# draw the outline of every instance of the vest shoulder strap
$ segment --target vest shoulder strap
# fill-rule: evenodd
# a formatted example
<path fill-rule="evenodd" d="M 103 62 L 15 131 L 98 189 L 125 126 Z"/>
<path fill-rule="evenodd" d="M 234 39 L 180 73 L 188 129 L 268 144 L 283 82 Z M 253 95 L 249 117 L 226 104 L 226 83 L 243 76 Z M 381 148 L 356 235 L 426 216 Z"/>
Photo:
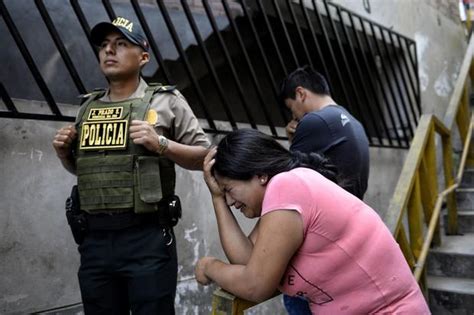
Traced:
<path fill-rule="evenodd" d="M 85 110 L 91 102 L 98 99 L 104 95 L 106 91 L 105 89 L 95 89 L 94 91 L 87 94 L 84 94 L 77 96 L 82 99 L 82 102 L 75 120 L 76 127 L 78 126 L 77 125 L 80 121 L 81 120 Z"/>
<path fill-rule="evenodd" d="M 176 86 L 168 85 L 163 85 L 160 83 L 149 83 L 148 86 L 145 91 L 145 95 L 143 99 L 144 104 L 149 104 L 154 94 L 156 93 L 171 92 L 176 89 Z"/>

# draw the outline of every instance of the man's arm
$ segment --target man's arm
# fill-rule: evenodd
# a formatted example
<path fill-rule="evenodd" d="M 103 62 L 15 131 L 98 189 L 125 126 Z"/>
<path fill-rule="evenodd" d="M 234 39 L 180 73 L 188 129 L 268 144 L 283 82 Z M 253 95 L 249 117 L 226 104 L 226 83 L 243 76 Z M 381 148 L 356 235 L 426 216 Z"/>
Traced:
<path fill-rule="evenodd" d="M 313 152 L 320 153 L 324 153 L 331 145 L 332 139 L 331 132 L 324 119 L 318 115 L 313 113 L 310 113 L 303 117 L 303 118 L 299 123 L 294 134 L 290 148 L 291 151 L 297 151 L 305 153 L 309 153 Z"/>
<path fill-rule="evenodd" d="M 159 140 L 159 136 L 154 128 L 148 122 L 139 120 L 132 120 L 130 128 L 130 137 L 134 143 L 142 145 L 148 150 L 157 154 L 162 154 L 184 168 L 192 170 L 202 170 L 202 165 L 205 157 L 209 150 L 201 146 L 194 146 L 182 144 L 168 139 L 168 147 L 163 151 Z"/>
<path fill-rule="evenodd" d="M 69 125 L 58 130 L 54 138 L 52 143 L 58 157 L 61 161 L 63 167 L 71 173 L 76 175 L 76 166 L 75 161 L 73 157 L 73 144 L 77 137 L 77 131 L 73 125 Z"/>

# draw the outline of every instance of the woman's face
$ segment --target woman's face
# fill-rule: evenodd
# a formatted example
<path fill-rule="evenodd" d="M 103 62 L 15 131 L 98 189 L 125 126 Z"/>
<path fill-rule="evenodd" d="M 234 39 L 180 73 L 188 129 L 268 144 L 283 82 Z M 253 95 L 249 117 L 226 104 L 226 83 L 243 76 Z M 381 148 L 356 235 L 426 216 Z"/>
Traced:
<path fill-rule="evenodd" d="M 224 192 L 227 205 L 240 210 L 246 217 L 251 218 L 259 217 L 261 213 L 263 199 L 265 192 L 267 180 L 267 176 L 255 176 L 249 180 L 236 180 L 221 176 L 216 173 L 215 177 L 219 185 Z"/>

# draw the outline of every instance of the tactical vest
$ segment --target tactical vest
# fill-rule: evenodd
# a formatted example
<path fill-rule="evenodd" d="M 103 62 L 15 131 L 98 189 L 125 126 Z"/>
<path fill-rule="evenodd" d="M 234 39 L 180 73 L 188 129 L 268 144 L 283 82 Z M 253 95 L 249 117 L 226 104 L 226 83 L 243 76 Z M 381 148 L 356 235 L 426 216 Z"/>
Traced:
<path fill-rule="evenodd" d="M 151 85 L 146 89 L 145 96 L 141 99 L 133 99 L 117 102 L 104 102 L 97 100 L 104 95 L 104 91 L 92 93 L 86 102 L 82 105 L 76 120 L 76 128 L 78 132 L 78 139 L 75 152 L 80 204 L 81 209 L 89 213 L 123 212 L 132 210 L 137 213 L 147 213 L 159 210 L 159 201 L 163 198 L 174 194 L 175 180 L 175 172 L 174 163 L 169 159 L 151 152 L 141 145 L 135 145 L 129 136 L 129 127 L 132 120 L 144 120 L 150 106 L 150 101 L 155 93 L 171 91 L 175 88 L 158 85 Z M 169 138 L 169 133 L 163 135 Z"/>

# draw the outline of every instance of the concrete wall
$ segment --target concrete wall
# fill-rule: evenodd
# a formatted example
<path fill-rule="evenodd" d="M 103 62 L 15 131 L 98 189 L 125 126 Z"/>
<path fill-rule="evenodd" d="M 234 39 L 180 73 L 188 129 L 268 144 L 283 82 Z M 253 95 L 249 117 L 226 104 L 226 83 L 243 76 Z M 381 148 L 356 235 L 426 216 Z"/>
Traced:
<path fill-rule="evenodd" d="M 80 302 L 76 274 L 79 257 L 64 217 L 64 201 L 75 178 L 63 170 L 52 149 L 51 140 L 56 131 L 64 123 L 23 120 L 0 119 L 0 233 L 0 314 L 20 314 Z M 364 10 L 363 1 L 347 0 L 334 1 L 416 40 L 417 44 L 422 93 L 423 111 L 444 115 L 465 48 L 464 32 L 452 11 L 454 0 L 446 1 L 410 0 L 400 1 L 386 0 L 370 1 L 371 13 Z M 184 218 L 176 229 L 179 251 L 179 282 L 176 301 L 178 314 L 209 314 L 213 287 L 200 287 L 193 278 L 193 265 L 199 257 L 206 255 L 222 256 L 209 196 L 200 173 L 178 169 L 177 190 L 183 200 Z M 377 149 L 371 148 L 371 171 L 366 201 L 382 214 L 387 207 L 406 155 L 405 150 Z M 249 314 L 283 314 L 280 299 L 276 299 L 252 310 Z M 43 110 L 45 104 L 33 102 L 15 101 L 22 110 Z M 245 229 L 250 229 L 252 222 L 242 219 Z M 76 109 L 64 106 L 65 112 L 72 112 Z M 2 71 L 2 83 L 6 78 L 6 72 Z"/>

